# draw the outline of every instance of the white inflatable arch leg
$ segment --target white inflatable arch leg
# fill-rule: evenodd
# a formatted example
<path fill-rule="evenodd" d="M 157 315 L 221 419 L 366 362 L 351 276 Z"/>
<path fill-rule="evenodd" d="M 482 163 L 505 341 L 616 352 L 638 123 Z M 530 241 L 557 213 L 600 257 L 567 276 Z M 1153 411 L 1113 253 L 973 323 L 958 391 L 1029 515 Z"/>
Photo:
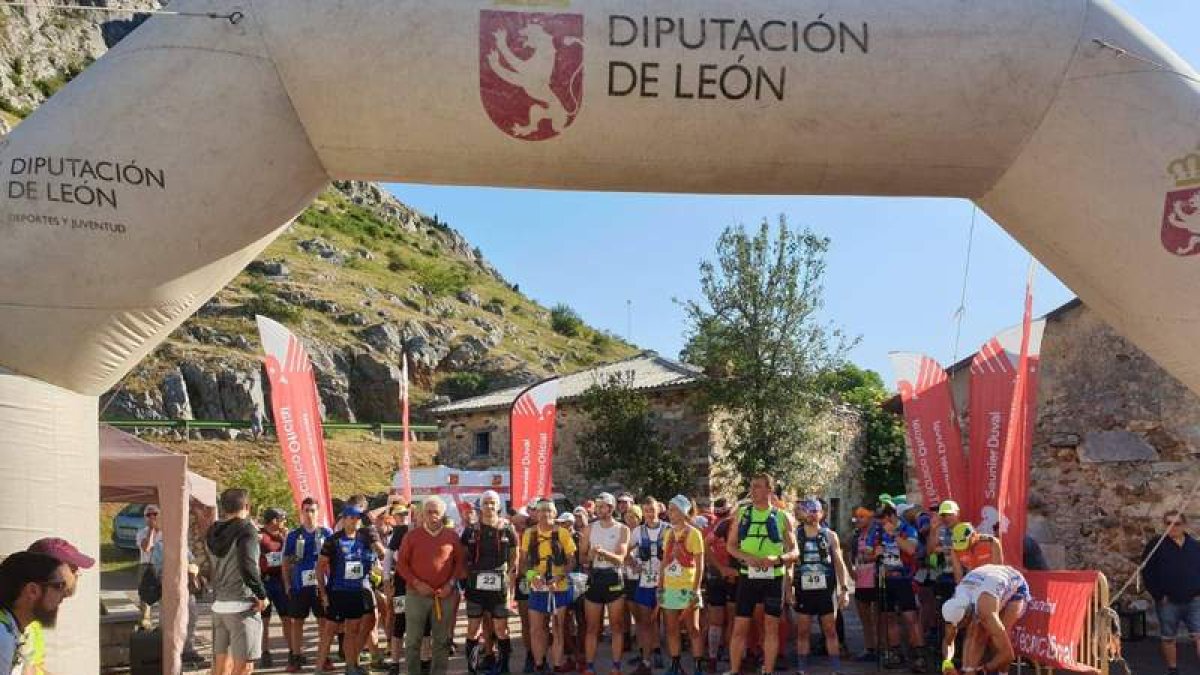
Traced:
<path fill-rule="evenodd" d="M 839 3 L 615 0 L 244 0 L 176 0 L 171 9 L 234 16 L 239 20 L 154 17 L 27 119 L 0 146 L 0 365 L 13 373 L 0 381 L 8 401 L 0 412 L 0 465 L 39 467 L 49 457 L 73 458 L 95 468 L 94 400 L 257 254 L 331 177 L 556 188 L 696 192 L 955 196 L 974 199 L 1109 321 L 1191 388 L 1200 391 L 1200 362 L 1192 356 L 1200 305 L 1196 298 L 1200 215 L 1190 201 L 1200 185 L 1200 80 L 1194 70 L 1106 0 L 845 0 Z M 42 531 L 75 534 L 71 522 L 44 523 L 31 513 L 0 519 L 0 552 L 11 550 Z M 53 672 L 95 672 L 96 644 L 55 643 Z M 70 626 L 94 620 L 94 585 L 65 609 Z M 0 495 L 22 494 L 29 473 L 0 473 Z M 96 495 L 93 477 L 60 480 L 61 494 Z M 96 523 L 95 499 L 72 514 L 78 523 Z M 62 426 L 59 436 L 11 431 Z"/>

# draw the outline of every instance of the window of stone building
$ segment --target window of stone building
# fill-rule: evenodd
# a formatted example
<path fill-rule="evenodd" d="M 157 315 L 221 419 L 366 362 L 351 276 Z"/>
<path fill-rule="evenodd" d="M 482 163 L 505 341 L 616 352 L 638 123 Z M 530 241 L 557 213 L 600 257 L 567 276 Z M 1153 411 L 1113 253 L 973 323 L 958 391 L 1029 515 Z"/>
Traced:
<path fill-rule="evenodd" d="M 479 457 L 484 457 L 490 455 L 490 432 L 477 432 L 475 435 L 474 452 L 474 456 Z"/>

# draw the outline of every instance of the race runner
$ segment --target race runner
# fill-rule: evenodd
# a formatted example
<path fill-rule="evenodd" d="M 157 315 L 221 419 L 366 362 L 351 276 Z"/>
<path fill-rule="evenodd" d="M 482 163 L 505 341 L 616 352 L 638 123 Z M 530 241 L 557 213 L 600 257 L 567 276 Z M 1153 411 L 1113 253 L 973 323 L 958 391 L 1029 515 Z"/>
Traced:
<path fill-rule="evenodd" d="M 879 606 L 879 592 L 877 586 L 876 564 L 873 542 L 878 535 L 879 526 L 875 519 L 873 510 L 865 506 L 861 506 L 855 509 L 852 520 L 854 527 L 853 537 L 849 554 L 853 558 L 855 577 L 855 586 L 854 595 L 857 612 L 863 627 L 865 651 L 855 660 L 862 662 L 874 662 L 878 657 L 879 636 L 877 623 Z"/>
<path fill-rule="evenodd" d="M 843 559 L 837 534 L 822 523 L 823 509 L 818 499 L 807 499 L 799 502 L 804 520 L 795 533 L 799 551 L 795 558 L 795 609 L 797 616 L 797 633 L 798 675 L 805 675 L 810 653 L 810 637 L 812 618 L 818 616 L 833 674 L 838 675 L 841 671 L 840 647 L 836 626 L 836 612 L 849 604 L 848 580 L 849 573 Z"/>
<path fill-rule="evenodd" d="M 706 538 L 706 554 L 704 598 L 706 602 L 708 666 L 709 671 L 716 672 L 722 649 L 727 646 L 727 640 L 731 632 L 733 618 L 736 608 L 736 595 L 738 572 L 728 552 L 726 541 L 733 519 L 726 498 L 718 498 L 714 503 L 714 517 L 718 519 Z"/>
<path fill-rule="evenodd" d="M 782 558 L 796 555 L 796 544 L 787 514 L 772 504 L 774 480 L 771 475 L 763 473 L 754 476 L 750 481 L 752 503 L 738 508 L 735 517 L 736 527 L 730 527 L 726 543 L 729 554 L 740 563 L 736 603 L 736 615 L 730 645 L 730 672 L 740 673 L 752 619 L 763 628 L 763 652 L 762 673 L 773 673 L 779 650 L 779 624 L 783 608 L 785 569 Z"/>
<path fill-rule="evenodd" d="M 666 544 L 662 574 L 659 582 L 661 607 L 665 613 L 668 650 L 672 662 L 665 675 L 685 675 L 681 663 L 681 623 L 687 632 L 697 675 L 703 675 L 703 643 L 700 632 L 699 615 L 702 604 L 700 590 L 703 579 L 705 547 L 701 531 L 689 522 L 693 512 L 692 502 L 684 495 L 677 495 L 669 501 L 668 514 L 671 525 Z"/>
<path fill-rule="evenodd" d="M 384 562 L 385 593 L 392 605 L 393 621 L 390 644 L 390 652 L 392 663 L 389 668 L 389 675 L 400 675 L 400 667 L 403 650 L 403 643 L 406 633 L 406 584 L 396 564 L 396 557 L 403 543 L 404 538 L 412 527 L 408 522 L 410 508 L 401 501 L 395 503 L 390 507 L 392 515 L 395 520 L 392 532 L 387 545 L 387 551 Z"/>
<path fill-rule="evenodd" d="M 521 571 L 531 588 L 529 601 L 530 621 L 530 650 L 533 654 L 536 668 L 540 668 L 542 673 L 549 673 L 551 669 L 562 665 L 566 633 L 565 616 L 572 600 L 567 574 L 573 570 L 573 561 L 576 551 L 575 544 L 568 531 L 555 524 L 556 508 L 553 501 L 542 499 L 536 506 L 536 524 L 525 531 L 520 548 L 523 552 Z M 553 634 L 551 643 L 551 621 L 553 621 Z"/>
<path fill-rule="evenodd" d="M 942 672 L 954 675 L 961 673 L 1007 673 L 1016 655 L 1008 631 L 1024 613 L 1031 596 L 1026 580 L 1018 570 L 1010 566 L 987 564 L 970 571 L 960 582 L 953 596 L 942 605 L 942 615 L 947 625 L 943 645 Z M 961 669 L 955 669 L 953 662 L 956 636 L 959 628 L 968 627 Z M 993 657 L 984 664 L 985 650 L 990 645 L 993 649 Z"/>
<path fill-rule="evenodd" d="M 610 493 L 602 493 L 594 499 L 598 519 L 586 527 L 582 537 L 581 558 L 589 567 L 588 588 L 585 596 L 586 627 L 585 658 L 587 665 L 582 675 L 595 675 L 595 657 L 607 609 L 611 635 L 612 675 L 619 675 L 621 668 L 620 659 L 624 649 L 624 619 L 625 611 L 624 586 L 620 568 L 629 550 L 630 530 L 623 523 L 613 520 L 617 501 Z"/>
<path fill-rule="evenodd" d="M 317 596 L 318 580 L 316 570 L 317 560 L 325 540 L 333 535 L 331 529 L 315 524 L 319 509 L 315 500 L 307 496 L 302 503 L 300 517 L 301 525 L 288 533 L 283 550 L 283 577 L 288 594 L 286 630 L 289 653 L 287 673 L 299 673 L 306 664 L 303 654 L 303 625 L 308 616 L 312 614 L 323 632 L 324 612 Z"/>
<path fill-rule="evenodd" d="M 874 547 L 883 583 L 880 599 L 883 619 L 887 626 L 888 649 L 884 656 L 885 666 L 891 668 L 902 667 L 900 624 L 901 618 L 909 630 L 909 643 L 914 653 L 911 665 L 913 672 L 923 672 L 926 664 L 924 655 L 925 643 L 918 617 L 918 609 L 913 579 L 916 569 L 916 554 L 919 547 L 919 535 L 915 528 L 899 519 L 895 505 L 887 504 L 881 510 L 882 531 L 878 532 Z"/>
<path fill-rule="evenodd" d="M 1000 540 L 994 536 L 978 532 L 968 523 L 960 522 L 952 527 L 952 546 L 954 551 L 953 562 L 953 571 L 956 582 L 960 582 L 966 572 L 986 564 L 1004 565 L 1004 558 Z"/>
<path fill-rule="evenodd" d="M 641 659 L 634 671 L 634 675 L 650 675 L 652 667 L 656 669 L 663 667 L 659 640 L 658 603 L 657 591 L 668 526 L 660 519 L 659 503 L 654 497 L 646 496 L 641 506 L 643 520 L 642 525 L 633 531 L 629 557 L 638 570 L 638 585 L 635 591 L 633 608 L 637 624 L 637 637 Z"/>
<path fill-rule="evenodd" d="M 468 621 L 466 645 L 466 657 L 469 671 L 473 673 L 483 661 L 480 642 L 485 615 L 491 619 L 490 633 L 494 638 L 497 654 L 496 673 L 508 673 L 512 648 L 508 625 L 508 620 L 517 571 L 519 542 L 513 526 L 501 517 L 499 511 L 501 499 L 498 493 L 489 489 L 479 497 L 479 522 L 465 529 L 461 537 L 466 556 L 467 581 L 465 595 Z"/>
<path fill-rule="evenodd" d="M 262 668 L 271 668 L 274 664 L 269 649 L 270 620 L 273 613 L 278 613 L 289 653 L 289 665 L 294 659 L 295 648 L 290 639 L 289 620 L 286 613 L 288 602 L 283 573 L 284 545 L 288 534 L 285 525 L 285 513 L 280 509 L 269 507 L 262 512 L 263 525 L 260 531 L 260 553 L 259 562 L 260 572 L 267 594 L 269 602 L 262 612 L 262 653 L 258 665 Z"/>
<path fill-rule="evenodd" d="M 340 627 L 344 632 L 344 647 L 347 675 L 356 675 L 367 672 L 358 667 L 359 654 L 365 642 L 364 622 L 366 615 L 374 610 L 373 595 L 369 586 L 370 573 L 377 563 L 376 555 L 367 538 L 358 536 L 363 512 L 350 502 L 342 510 L 339 531 L 324 541 L 317 567 L 317 579 L 328 579 L 324 586 L 318 581 L 317 591 L 327 620 L 323 627 L 318 648 L 316 674 L 327 672 L 329 648 L 334 635 Z"/>

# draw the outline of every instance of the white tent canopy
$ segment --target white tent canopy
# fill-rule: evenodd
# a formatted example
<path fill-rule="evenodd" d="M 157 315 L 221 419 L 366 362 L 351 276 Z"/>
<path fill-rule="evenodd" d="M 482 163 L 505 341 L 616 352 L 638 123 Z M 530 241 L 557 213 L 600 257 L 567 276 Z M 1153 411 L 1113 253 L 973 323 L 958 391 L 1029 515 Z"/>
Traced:
<path fill-rule="evenodd" d="M 829 6 L 770 0 L 438 0 L 176 0 L 170 8 L 202 16 L 154 16 L 24 121 L 0 145 L 0 233 L 0 434 L 0 551 L 49 532 L 74 538 L 94 554 L 96 399 L 261 251 L 331 178 L 577 189 L 735 193 L 957 196 L 974 200 L 1102 316 L 1185 384 L 1200 390 L 1200 363 L 1192 350 L 1200 320 L 1200 262 L 1200 74 L 1108 0 L 845 0 Z M 97 660 L 87 585 L 62 620 L 79 639 L 54 649 L 77 666 Z"/>

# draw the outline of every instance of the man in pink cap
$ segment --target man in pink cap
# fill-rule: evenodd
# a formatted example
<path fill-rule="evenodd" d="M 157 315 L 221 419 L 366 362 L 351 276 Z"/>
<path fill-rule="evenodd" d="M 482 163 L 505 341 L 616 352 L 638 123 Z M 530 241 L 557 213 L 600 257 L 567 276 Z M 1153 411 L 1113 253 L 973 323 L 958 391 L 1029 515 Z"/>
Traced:
<path fill-rule="evenodd" d="M 53 558 L 64 566 L 63 580 L 66 585 L 63 594 L 64 599 L 72 596 L 76 590 L 81 570 L 90 569 L 96 564 L 94 559 L 82 553 L 72 544 L 65 539 L 54 537 L 48 537 L 36 541 L 27 548 L 29 552 L 44 554 Z M 25 628 L 24 639 L 25 645 L 23 649 L 28 669 L 37 674 L 45 673 L 45 648 L 43 628 L 40 622 L 35 620 Z"/>

